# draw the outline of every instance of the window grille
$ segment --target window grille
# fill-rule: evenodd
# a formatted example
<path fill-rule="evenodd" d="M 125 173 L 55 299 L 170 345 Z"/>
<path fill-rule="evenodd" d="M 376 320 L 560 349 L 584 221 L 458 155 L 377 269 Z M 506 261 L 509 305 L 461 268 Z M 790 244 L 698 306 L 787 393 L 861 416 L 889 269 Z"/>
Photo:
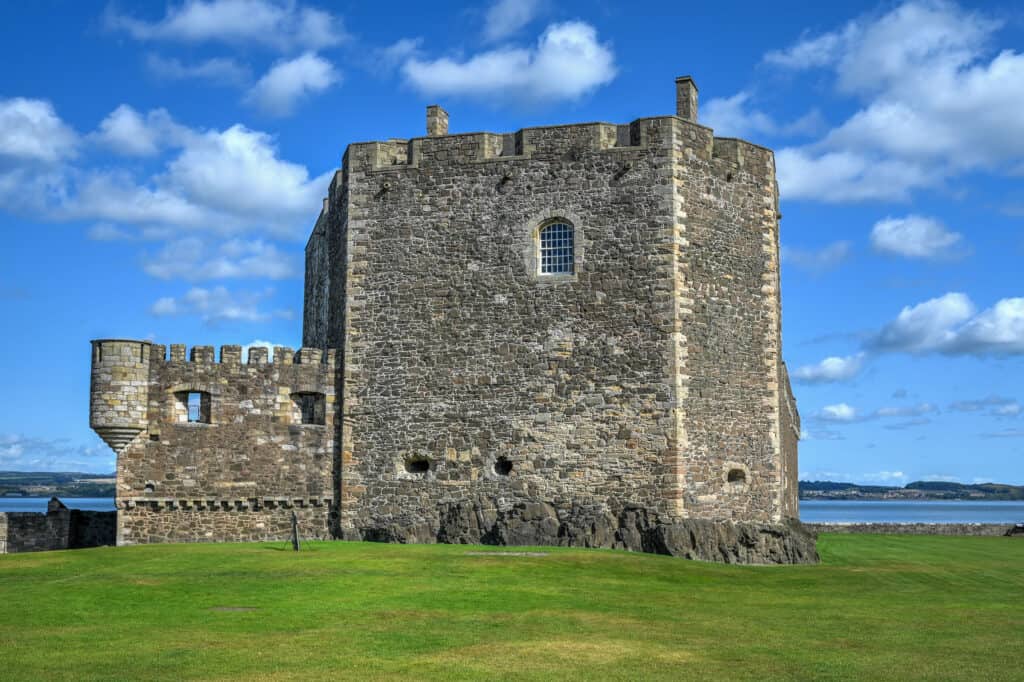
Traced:
<path fill-rule="evenodd" d="M 540 274 L 574 274 L 574 231 L 572 226 L 566 223 L 558 222 L 546 226 L 540 230 Z"/>

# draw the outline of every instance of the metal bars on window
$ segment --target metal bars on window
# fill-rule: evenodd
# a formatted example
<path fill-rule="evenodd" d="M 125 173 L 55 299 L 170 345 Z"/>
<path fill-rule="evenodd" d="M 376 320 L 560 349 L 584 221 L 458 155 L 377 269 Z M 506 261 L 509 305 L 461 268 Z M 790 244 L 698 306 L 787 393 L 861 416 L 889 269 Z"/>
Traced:
<path fill-rule="evenodd" d="M 574 274 L 574 236 L 573 227 L 565 223 L 559 222 L 550 224 L 542 228 L 540 232 L 540 274 Z"/>

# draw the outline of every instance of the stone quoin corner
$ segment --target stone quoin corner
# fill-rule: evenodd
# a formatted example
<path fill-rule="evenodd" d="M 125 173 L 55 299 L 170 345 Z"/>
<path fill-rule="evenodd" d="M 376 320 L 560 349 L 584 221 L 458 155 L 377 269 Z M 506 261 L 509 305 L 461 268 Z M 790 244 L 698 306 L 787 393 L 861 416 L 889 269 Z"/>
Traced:
<path fill-rule="evenodd" d="M 778 195 L 773 152 L 740 139 L 719 138 L 699 123 L 697 85 L 685 76 L 676 80 L 676 112 L 621 124 L 587 123 L 522 129 L 511 133 L 449 133 L 449 113 L 437 105 L 427 108 L 427 137 L 349 144 L 306 246 L 305 299 L 301 350 L 252 348 L 244 359 L 240 346 L 186 348 L 133 340 L 93 340 L 90 425 L 117 453 L 117 543 L 286 540 L 294 512 L 303 538 L 610 547 L 729 562 L 786 563 L 817 561 L 814 539 L 796 520 L 799 418 L 782 357 Z"/>

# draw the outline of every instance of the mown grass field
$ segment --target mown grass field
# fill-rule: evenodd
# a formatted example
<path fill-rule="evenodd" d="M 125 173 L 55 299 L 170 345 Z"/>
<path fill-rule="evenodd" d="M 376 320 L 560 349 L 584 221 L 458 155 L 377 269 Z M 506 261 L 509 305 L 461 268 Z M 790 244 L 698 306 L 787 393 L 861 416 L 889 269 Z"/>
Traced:
<path fill-rule="evenodd" d="M 1024 679 L 1024 539 L 1003 538 L 823 535 L 819 542 L 822 565 L 775 567 L 724 566 L 613 551 L 537 548 L 547 556 L 500 555 L 525 549 L 312 542 L 296 555 L 282 544 L 170 545 L 0 556 L 0 678 L 16 680 L 241 679 L 674 679 Z"/>

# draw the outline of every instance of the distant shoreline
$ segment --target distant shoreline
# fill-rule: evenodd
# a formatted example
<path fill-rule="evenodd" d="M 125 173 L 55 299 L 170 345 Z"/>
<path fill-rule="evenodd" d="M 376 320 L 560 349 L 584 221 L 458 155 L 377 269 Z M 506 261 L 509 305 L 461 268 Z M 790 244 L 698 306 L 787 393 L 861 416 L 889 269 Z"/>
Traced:
<path fill-rule="evenodd" d="M 862 485 L 851 483 L 824 481 L 799 481 L 799 496 L 801 500 L 855 500 L 876 501 L 953 500 L 976 501 L 1024 501 L 1024 486 L 1016 486 L 996 483 L 964 484 L 953 482 L 931 481 L 915 481 L 902 487 L 888 486 Z"/>

